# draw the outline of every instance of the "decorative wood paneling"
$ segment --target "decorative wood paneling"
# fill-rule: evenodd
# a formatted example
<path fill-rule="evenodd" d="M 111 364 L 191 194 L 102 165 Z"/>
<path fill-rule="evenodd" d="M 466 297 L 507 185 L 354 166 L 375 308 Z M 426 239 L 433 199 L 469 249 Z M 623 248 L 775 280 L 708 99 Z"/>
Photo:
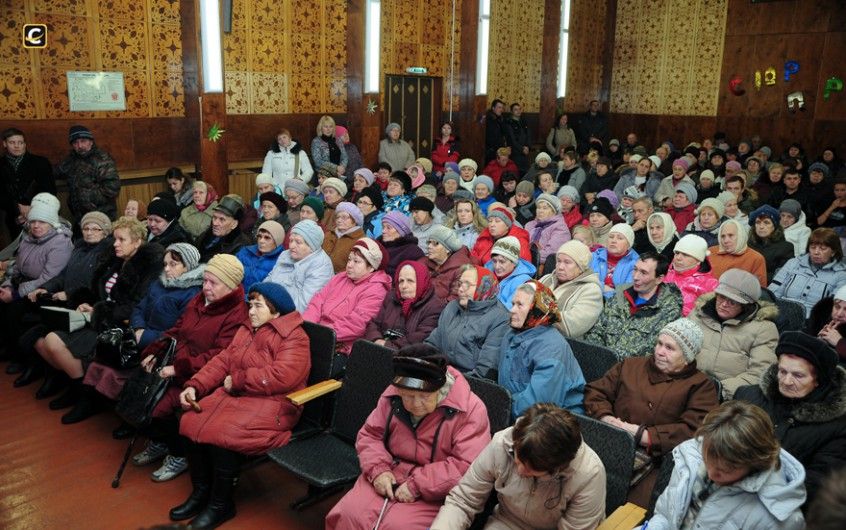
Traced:
<path fill-rule="evenodd" d="M 566 93 L 563 104 L 564 111 L 573 112 L 584 112 L 591 100 L 599 98 L 606 66 L 603 60 L 604 52 L 611 46 L 606 45 L 605 20 L 608 15 L 606 2 L 596 2 L 588 0 L 572 0 L 570 13 Z"/>
<path fill-rule="evenodd" d="M 131 2 L 120 0 L 19 0 L 2 3 L 0 18 L 5 22 L 0 28 L 0 119 L 63 119 L 177 117 L 185 115 L 180 0 L 142 0 Z M 65 75 L 68 70 L 99 71 L 119 71 L 124 73 L 127 109 L 123 111 L 70 113 Z M 48 46 L 40 50 L 23 50 L 21 43 L 21 27 L 26 22 L 45 23 L 48 27 Z"/>
<path fill-rule="evenodd" d="M 520 102 L 526 112 L 538 112 L 540 108 L 540 96 L 545 0 L 526 0 L 522 2 L 502 1 L 492 1 L 491 11 L 488 72 L 488 102 L 497 98 L 502 99 L 508 105 L 513 102 Z"/>
<path fill-rule="evenodd" d="M 690 115 L 713 116 L 717 114 L 717 96 L 719 91 L 720 75 L 715 65 L 720 64 L 723 51 L 728 0 L 617 0 L 617 7 L 610 108 L 612 112 L 672 115 Z"/>

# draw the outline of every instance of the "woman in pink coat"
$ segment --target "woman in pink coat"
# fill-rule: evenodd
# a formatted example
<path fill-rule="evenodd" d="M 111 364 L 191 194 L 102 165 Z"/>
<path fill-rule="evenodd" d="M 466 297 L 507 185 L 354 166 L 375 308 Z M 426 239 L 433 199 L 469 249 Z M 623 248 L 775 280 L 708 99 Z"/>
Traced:
<path fill-rule="evenodd" d="M 384 391 L 375 410 L 371 413 L 358 435 L 356 445 L 362 473 L 352 490 L 339 501 L 326 517 L 326 530 L 372 530 L 384 505 L 385 511 L 379 526 L 380 530 L 421 530 L 430 526 L 451 488 L 458 483 L 473 461 L 491 440 L 490 427 L 485 406 L 471 390 L 468 383 L 458 371 L 446 365 L 446 358 L 434 347 L 420 343 L 400 349 L 394 359 L 394 383 Z"/>
<path fill-rule="evenodd" d="M 673 283 L 680 289 L 683 299 L 683 306 L 682 310 L 683 316 L 687 316 L 694 308 L 696 300 L 702 295 L 713 292 L 719 284 L 719 280 L 712 274 L 710 263 L 707 258 L 709 254 L 707 243 L 704 238 L 689 233 L 679 240 L 674 248 L 674 257 L 670 267 L 664 279 L 664 283 Z"/>
<path fill-rule="evenodd" d="M 387 250 L 371 238 L 362 238 L 355 243 L 348 258 L 345 271 L 336 274 L 312 299 L 303 315 L 303 319 L 332 328 L 336 332 L 337 350 L 345 355 L 349 355 L 353 342 L 364 337 L 367 325 L 380 311 L 384 300 L 391 287 L 391 278 L 383 271 L 388 262 Z"/>
<path fill-rule="evenodd" d="M 249 296 L 249 318 L 236 333 L 230 345 L 211 360 L 183 385 L 184 389 L 179 397 L 182 408 L 186 410 L 180 421 L 180 434 L 187 438 L 186 451 L 193 490 L 187 500 L 170 511 L 170 518 L 175 521 L 193 518 L 189 528 L 214 528 L 235 516 L 233 493 L 244 455 L 259 455 L 287 443 L 302 410 L 284 397 L 287 393 L 304 389 L 310 368 L 309 340 L 302 326 L 303 321 L 285 287 L 267 282 L 252 285 Z"/>

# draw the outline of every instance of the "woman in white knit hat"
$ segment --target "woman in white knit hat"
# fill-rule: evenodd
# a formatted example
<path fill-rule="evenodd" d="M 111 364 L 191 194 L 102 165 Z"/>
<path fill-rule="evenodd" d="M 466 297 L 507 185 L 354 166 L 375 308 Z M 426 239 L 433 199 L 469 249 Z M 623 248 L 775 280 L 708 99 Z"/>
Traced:
<path fill-rule="evenodd" d="M 593 253 L 591 267 L 597 274 L 603 289 L 604 298 L 611 298 L 614 294 L 617 287 L 632 283 L 634 266 L 639 257 L 638 253 L 631 248 L 634 241 L 634 233 L 631 227 L 624 223 L 619 223 L 612 226 L 608 234 L 608 238 L 605 246 L 597 248 Z"/>
<path fill-rule="evenodd" d="M 673 259 L 663 283 L 673 283 L 677 285 L 682 293 L 683 301 L 682 313 L 685 317 L 691 312 L 698 297 L 704 294 L 713 292 L 719 284 L 718 280 L 711 272 L 711 267 L 707 257 L 709 253 L 706 241 L 698 236 L 690 234 L 681 238 L 675 246 Z"/>
<path fill-rule="evenodd" d="M 555 325 L 564 336 L 571 338 L 581 338 L 597 321 L 603 309 L 603 298 L 599 278 L 594 270 L 590 268 L 592 256 L 589 247 L 580 241 L 571 240 L 559 247 L 555 256 L 555 267 L 547 274 L 541 278 L 540 282 L 550 288 L 554 293 L 562 318 Z"/>

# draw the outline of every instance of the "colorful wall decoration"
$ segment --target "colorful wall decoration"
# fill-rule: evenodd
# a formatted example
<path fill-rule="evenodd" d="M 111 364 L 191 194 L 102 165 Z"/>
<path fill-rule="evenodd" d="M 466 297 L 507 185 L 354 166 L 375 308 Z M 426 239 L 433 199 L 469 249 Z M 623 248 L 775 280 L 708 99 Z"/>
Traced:
<path fill-rule="evenodd" d="M 644 114 L 716 116 L 726 28 L 727 0 L 618 0 L 610 108 L 611 112 Z"/>
<path fill-rule="evenodd" d="M 125 118 L 180 117 L 185 115 L 180 17 L 180 0 L 141 0 L 130 2 L 119 0 L 12 0 L 0 4 L 0 63 L 0 119 Z M 120 71 L 124 73 L 127 107 L 125 111 L 91 112 L 69 112 L 65 72 L 70 70 L 91 71 Z M 25 23 L 42 23 L 48 26 L 47 48 L 29 50 L 22 48 L 21 30 Z"/>

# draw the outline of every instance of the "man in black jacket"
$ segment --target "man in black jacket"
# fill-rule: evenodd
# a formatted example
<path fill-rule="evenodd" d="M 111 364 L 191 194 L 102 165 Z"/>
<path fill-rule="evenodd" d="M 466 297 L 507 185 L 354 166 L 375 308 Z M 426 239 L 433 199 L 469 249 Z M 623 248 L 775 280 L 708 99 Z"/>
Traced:
<path fill-rule="evenodd" d="M 597 100 L 592 100 L 586 113 L 580 116 L 576 129 L 578 147 L 581 154 L 587 153 L 590 147 L 591 142 L 599 141 L 604 147 L 608 137 L 608 121 L 606 115 L 600 112 L 600 102 Z"/>
<path fill-rule="evenodd" d="M 29 210 L 32 197 L 40 192 L 47 192 L 55 195 L 56 189 L 51 165 L 47 159 L 27 152 L 24 134 L 20 129 L 10 128 L 2 132 L 2 138 L 5 155 L 0 163 L 0 208 L 5 212 L 5 220 L 11 239 L 17 237 Z"/>
<path fill-rule="evenodd" d="M 511 158 L 519 168 L 521 176 L 527 172 L 529 167 L 529 163 L 528 154 L 530 149 L 531 141 L 528 126 L 522 118 L 522 108 L 520 104 L 515 102 L 511 106 L 511 113 L 509 119 L 505 120 L 505 129 L 507 141 L 512 150 Z"/>
<path fill-rule="evenodd" d="M 501 99 L 496 99 L 492 102 L 490 110 L 486 113 L 485 122 L 485 164 L 496 158 L 497 149 L 507 146 L 506 135 L 503 115 L 504 107 L 504 103 Z"/>

